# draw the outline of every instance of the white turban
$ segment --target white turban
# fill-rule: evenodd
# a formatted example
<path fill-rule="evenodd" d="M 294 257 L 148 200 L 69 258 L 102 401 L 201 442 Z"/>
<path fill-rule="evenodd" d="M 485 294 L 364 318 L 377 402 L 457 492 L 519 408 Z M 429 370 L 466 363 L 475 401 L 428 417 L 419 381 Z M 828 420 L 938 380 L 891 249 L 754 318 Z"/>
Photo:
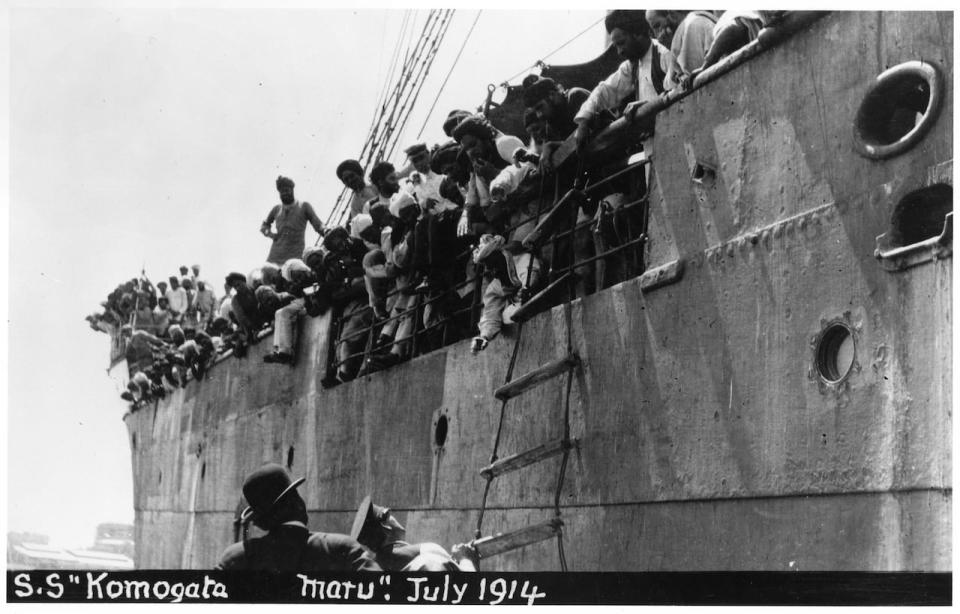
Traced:
<path fill-rule="evenodd" d="M 389 208 L 390 214 L 395 217 L 399 217 L 402 210 L 408 207 L 416 204 L 416 200 L 408 192 L 401 190 L 391 197 Z"/>
<path fill-rule="evenodd" d="M 357 214 L 351 221 L 351 235 L 356 238 L 360 238 L 360 233 L 364 231 L 367 228 L 373 225 L 372 217 L 368 214 Z"/>
<path fill-rule="evenodd" d="M 300 259 L 290 259 L 285 262 L 281 268 L 281 276 L 287 281 L 292 281 L 293 272 L 311 273 L 311 269 Z"/>

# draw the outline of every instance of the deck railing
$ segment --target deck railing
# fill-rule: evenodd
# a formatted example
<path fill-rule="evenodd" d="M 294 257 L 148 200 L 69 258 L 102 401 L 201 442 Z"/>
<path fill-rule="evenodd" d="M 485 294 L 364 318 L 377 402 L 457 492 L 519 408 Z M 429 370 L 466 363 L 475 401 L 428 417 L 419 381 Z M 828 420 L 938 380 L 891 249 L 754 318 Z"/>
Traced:
<path fill-rule="evenodd" d="M 369 304 L 357 305 L 348 313 L 342 313 L 344 306 L 334 306 L 335 314 L 329 330 L 331 340 L 327 367 L 328 373 L 335 373 L 344 362 L 361 359 L 365 365 L 368 359 L 398 342 L 408 342 L 407 359 L 471 336 L 479 321 L 483 286 L 483 265 L 478 265 L 472 275 L 447 290 L 455 292 L 468 288 L 472 300 L 435 321 L 423 322 L 424 310 L 444 300 L 445 296 L 417 297 L 412 308 L 374 322 Z M 644 271 L 643 247 L 647 239 L 648 197 L 646 181 L 642 181 L 643 191 L 634 190 L 630 202 L 616 207 L 607 221 L 628 230 L 627 237 L 618 237 L 616 246 L 578 260 L 573 244 L 597 223 L 596 219 L 576 222 L 576 206 L 570 223 L 565 229 L 554 233 L 545 242 L 550 245 L 549 282 L 529 302 L 526 317 L 574 297 L 573 284 L 580 280 L 576 273 L 601 261 L 610 261 L 625 253 L 632 256 L 616 280 L 621 281 L 641 275 Z M 823 11 L 790 11 L 762 31 L 758 38 L 699 74 L 689 89 L 672 89 L 652 104 L 645 105 L 634 121 L 655 115 L 766 50 L 774 46 L 828 14 Z M 637 175 L 637 171 L 646 171 L 651 159 L 633 156 L 593 183 L 587 184 L 582 191 L 589 197 L 614 182 Z M 376 344 L 376 335 L 388 322 L 413 318 L 413 330 L 409 338 L 392 340 L 380 345 Z M 358 338 L 363 339 L 363 349 L 338 359 L 337 347 Z M 538 222 L 544 210 L 516 222 L 506 228 L 506 235 L 530 221 Z M 370 324 L 354 327 L 346 334 L 342 333 L 346 323 L 355 318 L 370 318 Z M 570 247 L 564 246 L 559 251 L 568 250 L 573 257 L 557 259 L 558 243 L 569 239 Z M 465 267 L 473 249 L 469 249 L 457 256 L 457 267 Z M 441 330 L 439 344 L 424 345 L 432 331 Z M 271 335 L 274 329 L 269 325 L 256 334 L 257 341 Z M 565 298 L 553 290 L 570 283 L 571 293 Z M 214 364 L 227 359 L 233 352 L 228 351 L 216 357 Z M 554 190 L 551 201 L 554 206 L 561 196 Z M 622 223 L 634 213 L 633 223 Z M 112 348 L 111 358 L 117 355 L 118 348 Z M 600 288 L 577 293 L 581 296 Z M 393 289 L 387 300 L 397 293 Z M 611 285 L 604 279 L 603 287 Z M 590 283 L 580 285 L 589 289 Z"/>
<path fill-rule="evenodd" d="M 593 265 L 600 261 L 610 260 L 632 250 L 634 257 L 623 263 L 621 274 L 616 277 L 616 282 L 639 276 L 643 271 L 642 245 L 645 240 L 647 209 L 645 171 L 649 160 L 641 155 L 621 162 L 614 170 L 580 191 L 599 208 L 601 189 L 630 193 L 636 197 L 608 212 L 600 211 L 592 218 L 578 222 L 578 206 L 570 206 L 570 220 L 561 229 L 540 240 L 547 249 L 533 250 L 549 253 L 549 282 L 527 289 L 538 301 L 536 312 L 570 299 L 557 288 L 567 283 L 581 285 L 580 297 L 612 284 L 610 278 L 599 280 Z M 395 313 L 384 319 L 373 321 L 373 310 L 368 304 L 356 307 L 348 313 L 339 313 L 330 329 L 331 339 L 328 373 L 335 373 L 345 364 L 363 359 L 358 375 L 372 372 L 370 359 L 398 344 L 410 344 L 403 351 L 403 360 L 454 343 L 475 333 L 480 318 L 485 266 L 478 264 L 473 273 L 447 291 L 452 293 L 470 287 L 471 302 L 432 322 L 425 322 L 424 313 L 427 307 L 449 299 L 449 294 L 417 298 L 411 308 Z M 598 223 L 623 228 L 627 234 L 617 238 L 617 244 L 600 252 L 581 257 L 575 245 L 580 242 L 589 246 L 591 252 L 596 245 L 593 236 Z M 538 206 L 538 213 L 518 218 L 504 228 L 504 235 L 518 242 L 525 237 L 513 237 L 514 231 L 532 223 L 539 223 L 561 200 L 554 189 L 549 207 Z M 382 344 L 377 343 L 378 334 L 388 323 L 410 318 L 414 321 L 410 337 L 391 339 Z M 463 269 L 472 253 L 472 247 L 456 256 L 457 266 Z M 634 184 L 635 188 L 617 190 L 609 186 L 617 180 Z M 341 356 L 338 350 L 342 344 L 357 345 L 357 350 Z M 428 336 L 437 329 L 442 330 L 439 343 L 429 343 Z M 356 319 L 364 319 L 370 323 L 360 326 L 350 326 L 346 333 L 347 324 Z M 544 290 L 558 290 L 551 296 L 541 296 Z M 398 291 L 394 289 L 388 295 L 388 299 L 397 297 Z M 623 221 L 631 215 L 635 217 L 634 224 Z M 593 282 L 583 276 L 593 276 Z M 637 182 L 637 174 L 644 176 Z M 637 185 L 643 186 L 638 194 Z"/>

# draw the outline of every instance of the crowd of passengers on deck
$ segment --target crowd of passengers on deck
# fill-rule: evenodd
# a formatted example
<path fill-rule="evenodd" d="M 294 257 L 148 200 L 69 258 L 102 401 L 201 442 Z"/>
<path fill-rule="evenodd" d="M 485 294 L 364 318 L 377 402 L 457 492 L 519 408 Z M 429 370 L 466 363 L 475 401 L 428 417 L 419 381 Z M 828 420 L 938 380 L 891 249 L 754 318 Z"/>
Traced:
<path fill-rule="evenodd" d="M 199 380 L 217 355 L 230 351 L 241 359 L 263 329 L 273 327 L 273 351 L 262 358 L 266 363 L 294 364 L 301 317 L 333 311 L 335 336 L 324 387 L 335 386 L 469 336 L 473 353 L 483 351 L 511 321 L 512 314 L 538 292 L 544 307 L 609 286 L 641 274 L 647 173 L 626 173 L 608 180 L 630 155 L 649 148 L 654 118 L 643 109 L 675 88 L 689 89 L 697 74 L 757 37 L 760 30 L 780 18 L 784 12 L 615 10 L 606 14 L 605 28 L 623 64 L 589 91 L 534 74 L 522 82 L 524 135 L 504 134 L 481 113 L 454 109 L 442 121 L 448 142 L 431 147 L 419 142 L 405 148 L 407 163 L 399 170 L 388 161 L 375 162 L 366 177 L 358 160 L 344 160 L 334 171 L 349 192 L 344 225 L 325 227 L 310 204 L 295 198 L 295 181 L 282 175 L 275 180 L 280 202 L 269 211 L 259 230 L 272 241 L 266 263 L 247 274 L 230 272 L 219 302 L 209 284 L 197 280 L 198 266 L 154 287 L 146 278 L 121 284 L 103 304 L 105 312 L 87 317 L 95 331 L 121 328 L 131 380 L 123 396 L 135 406 L 166 394 L 166 386 L 186 386 L 190 376 Z M 303 236 L 308 222 L 320 236 L 317 245 L 307 247 Z"/>

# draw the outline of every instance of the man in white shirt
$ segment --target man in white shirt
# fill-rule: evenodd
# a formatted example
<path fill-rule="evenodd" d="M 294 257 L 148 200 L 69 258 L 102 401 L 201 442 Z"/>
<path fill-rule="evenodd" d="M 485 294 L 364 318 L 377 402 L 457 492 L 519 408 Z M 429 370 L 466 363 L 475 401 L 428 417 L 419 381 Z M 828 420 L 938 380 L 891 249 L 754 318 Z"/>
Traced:
<path fill-rule="evenodd" d="M 671 50 L 683 74 L 689 74 L 702 65 L 713 40 L 713 33 L 717 18 L 709 11 L 698 10 L 694 11 L 670 10 L 646 10 L 646 18 L 654 35 L 660 43 Z"/>
<path fill-rule="evenodd" d="M 431 155 L 425 143 L 417 143 L 405 149 L 408 158 L 414 169 L 403 185 L 404 190 L 414 196 L 422 211 L 426 212 L 432 210 L 433 206 L 441 201 L 439 188 L 444 176 L 432 171 L 430 167 Z"/>
<path fill-rule="evenodd" d="M 179 323 L 182 319 L 185 312 L 188 306 L 188 296 L 186 291 L 181 285 L 177 277 L 169 276 L 170 287 L 165 293 L 169 306 L 172 315 L 171 322 Z"/>
<path fill-rule="evenodd" d="M 624 110 L 624 115 L 635 112 L 642 105 L 653 100 L 676 85 L 674 78 L 677 63 L 672 53 L 657 41 L 650 39 L 650 28 L 641 10 L 614 10 L 606 15 L 605 26 L 619 55 L 624 61 L 616 71 L 595 87 L 574 118 L 577 124 L 576 135 L 577 147 L 583 149 L 594 131 L 593 123 L 603 111 L 615 111 L 625 102 L 629 103 Z"/>

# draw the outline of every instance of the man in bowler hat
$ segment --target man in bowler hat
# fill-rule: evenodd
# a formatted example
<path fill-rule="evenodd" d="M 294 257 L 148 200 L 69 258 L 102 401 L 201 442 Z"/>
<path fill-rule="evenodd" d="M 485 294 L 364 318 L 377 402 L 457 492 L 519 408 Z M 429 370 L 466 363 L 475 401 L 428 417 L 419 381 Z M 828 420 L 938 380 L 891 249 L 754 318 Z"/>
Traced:
<path fill-rule="evenodd" d="M 243 540 L 228 547 L 223 553 L 217 569 L 246 569 L 272 571 L 380 571 L 379 565 L 373 561 L 356 540 L 348 536 L 334 533 L 310 532 L 307 527 L 306 505 L 296 489 L 305 479 L 292 481 L 286 469 L 276 464 L 266 464 L 249 475 L 243 484 L 243 494 L 249 505 L 242 513 L 240 519 L 242 523 L 250 521 L 267 532 L 265 536 Z"/>

